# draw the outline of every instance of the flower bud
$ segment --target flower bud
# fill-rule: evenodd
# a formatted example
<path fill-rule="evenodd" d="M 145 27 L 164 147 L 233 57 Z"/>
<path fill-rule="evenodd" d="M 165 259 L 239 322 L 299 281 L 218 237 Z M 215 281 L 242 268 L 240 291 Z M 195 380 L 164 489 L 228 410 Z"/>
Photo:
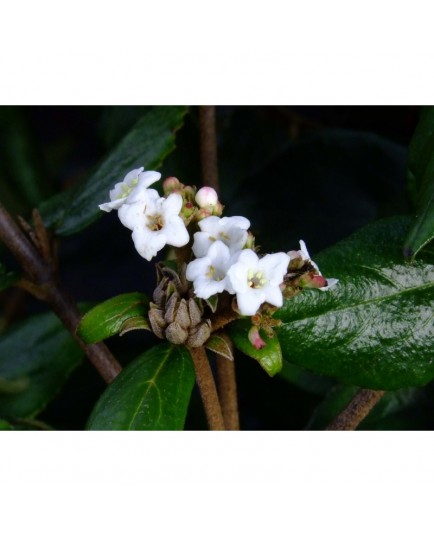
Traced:
<path fill-rule="evenodd" d="M 224 207 L 220 202 L 219 200 L 216 205 L 213 208 L 212 215 L 220 217 L 222 215 Z"/>
<path fill-rule="evenodd" d="M 163 185 L 163 189 L 165 197 L 166 196 L 174 192 L 179 192 L 182 186 L 179 180 L 175 177 L 169 177 L 164 180 Z"/>
<path fill-rule="evenodd" d="M 252 326 L 249 331 L 248 334 L 248 338 L 252 345 L 256 350 L 260 350 L 262 348 L 266 346 L 266 345 L 265 341 L 261 338 L 258 328 L 256 326 Z"/>
<path fill-rule="evenodd" d="M 184 200 L 184 201 L 193 203 L 196 193 L 196 188 L 191 186 L 183 186 L 182 190 L 180 192 Z"/>
<path fill-rule="evenodd" d="M 200 208 L 196 214 L 196 220 L 199 221 L 200 221 L 212 215 L 212 211 L 208 208 Z"/>
<path fill-rule="evenodd" d="M 217 204 L 218 200 L 218 196 L 216 191 L 210 187 L 207 186 L 200 188 L 195 197 L 195 200 L 199 207 L 204 208 L 213 207 Z"/>

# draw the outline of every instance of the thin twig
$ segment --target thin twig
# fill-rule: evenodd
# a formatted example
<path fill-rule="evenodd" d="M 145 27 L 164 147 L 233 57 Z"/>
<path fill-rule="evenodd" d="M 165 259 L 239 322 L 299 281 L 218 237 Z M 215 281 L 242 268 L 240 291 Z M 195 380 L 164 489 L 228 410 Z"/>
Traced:
<path fill-rule="evenodd" d="M 52 266 L 44 259 L 41 254 L 27 237 L 4 207 L 0 203 L 0 239 L 18 260 L 27 278 L 20 281 L 19 285 L 36 297 L 46 302 L 60 319 L 84 351 L 87 356 L 106 382 L 110 383 L 121 371 L 121 366 L 113 356 L 107 347 L 103 343 L 87 345 L 77 336 L 76 330 L 82 316 L 76 304 L 56 280 Z"/>
<path fill-rule="evenodd" d="M 198 385 L 210 430 L 225 430 L 225 426 L 223 418 L 222 412 L 214 380 L 209 362 L 204 347 L 189 348 L 195 368 L 197 385 Z"/>
<path fill-rule="evenodd" d="M 216 127 L 215 110 L 215 106 L 200 106 L 199 109 L 200 135 L 201 155 L 202 177 L 202 182 L 205 186 L 209 186 L 213 188 L 218 192 L 219 188 L 217 161 Z"/>
<path fill-rule="evenodd" d="M 356 393 L 356 394 L 345 409 L 327 426 L 326 430 L 355 430 L 363 420 L 370 412 L 385 393 L 385 391 L 376 391 L 368 389 L 362 389 Z"/>

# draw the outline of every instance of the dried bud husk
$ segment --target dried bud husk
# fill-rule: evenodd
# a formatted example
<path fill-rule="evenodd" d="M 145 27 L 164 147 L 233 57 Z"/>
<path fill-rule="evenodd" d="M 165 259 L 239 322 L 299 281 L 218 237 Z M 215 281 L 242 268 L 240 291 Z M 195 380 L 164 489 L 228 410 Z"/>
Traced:
<path fill-rule="evenodd" d="M 173 344 L 186 344 L 193 347 L 202 346 L 211 334 L 211 323 L 209 319 L 203 319 L 204 310 L 201 301 L 188 295 L 191 288 L 185 278 L 185 265 L 179 274 L 173 269 L 160 263 L 158 267 L 159 283 L 153 294 L 154 302 L 150 302 L 149 319 L 152 330 L 158 338 L 166 339 Z"/>

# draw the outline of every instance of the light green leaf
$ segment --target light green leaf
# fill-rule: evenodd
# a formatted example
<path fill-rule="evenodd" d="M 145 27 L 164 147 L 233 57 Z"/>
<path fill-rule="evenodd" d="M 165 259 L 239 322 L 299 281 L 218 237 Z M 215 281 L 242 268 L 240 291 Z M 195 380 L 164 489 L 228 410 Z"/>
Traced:
<path fill-rule="evenodd" d="M 149 329 L 147 318 L 147 314 L 149 306 L 149 298 L 144 294 L 137 292 L 133 292 L 116 296 L 94 307 L 84 315 L 78 327 L 77 332 L 81 339 L 88 344 L 99 342 L 118 333 L 122 334 L 132 329 Z"/>
<path fill-rule="evenodd" d="M 261 329 L 260 334 L 267 346 L 257 350 L 252 344 L 248 338 L 248 333 L 252 325 L 249 319 L 242 319 L 234 322 L 229 325 L 229 333 L 236 348 L 248 356 L 256 360 L 271 377 L 280 372 L 282 365 L 282 354 L 280 344 L 277 336 L 269 338 Z"/>
<path fill-rule="evenodd" d="M 91 430 L 182 430 L 184 425 L 190 398 L 195 379 L 194 367 L 189 353 L 184 346 L 174 346 L 166 343 L 155 346 L 140 356 L 124 369 L 120 374 L 106 389 L 96 405 L 90 417 L 87 428 Z"/>

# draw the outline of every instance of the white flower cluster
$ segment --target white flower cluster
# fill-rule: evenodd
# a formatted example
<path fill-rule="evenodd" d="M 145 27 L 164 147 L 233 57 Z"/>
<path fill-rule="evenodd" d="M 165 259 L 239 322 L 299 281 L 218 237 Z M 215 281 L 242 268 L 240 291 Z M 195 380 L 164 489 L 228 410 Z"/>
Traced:
<path fill-rule="evenodd" d="M 157 191 L 148 187 L 161 178 L 161 174 L 154 171 L 143 172 L 143 167 L 129 172 L 122 182 L 116 184 L 110 192 L 110 202 L 99 205 L 99 209 L 109 212 L 113 209 L 117 209 L 119 218 L 123 225 L 131 230 L 134 244 L 139 254 L 149 261 L 166 245 L 181 247 L 187 244 L 189 240 L 189 235 L 183 220 L 179 215 L 183 204 L 182 196 L 177 193 L 172 193 L 166 198 L 160 197 Z"/>
<path fill-rule="evenodd" d="M 247 241 L 250 224 L 249 220 L 241 216 L 223 217 L 210 216 L 199 222 L 200 231 L 194 234 L 193 253 L 197 258 L 187 265 L 186 278 L 193 283 L 195 294 L 200 298 L 206 299 L 215 294 L 225 291 L 236 295 L 239 310 L 242 315 L 254 315 L 262 303 L 266 302 L 279 307 L 283 304 L 282 292 L 279 286 L 282 282 L 287 270 L 290 257 L 285 253 L 279 253 L 266 255 L 260 259 L 252 249 L 243 249 Z"/>
<path fill-rule="evenodd" d="M 195 257 L 187 266 L 186 278 L 193 283 L 195 295 L 199 298 L 206 299 L 225 291 L 235 296 L 241 315 L 254 316 L 264 302 L 281 308 L 283 301 L 282 288 L 289 264 L 294 258 L 309 262 L 318 272 L 314 286 L 326 290 L 335 284 L 336 280 L 326 280 L 321 274 L 317 266 L 310 258 L 304 242 L 300 241 L 301 250 L 282 253 L 268 254 L 260 258 L 248 245 L 250 221 L 243 216 L 221 217 L 212 214 L 221 214 L 222 205 L 218 201 L 217 193 L 210 187 L 202 187 L 194 197 L 197 209 L 190 202 L 186 203 L 178 188 L 181 183 L 174 177 L 165 180 L 166 197 L 160 197 L 157 191 L 148 187 L 160 179 L 161 174 L 154 171 L 143 171 L 144 167 L 130 171 L 110 192 L 110 201 L 99 205 L 100 209 L 107 212 L 116 209 L 121 223 L 132 231 L 132 239 L 139 254 L 149 261 L 166 245 L 181 247 L 188 244 L 190 236 L 181 212 L 187 206 L 192 215 L 197 210 L 197 221 L 200 231 L 194 233 L 192 251 Z"/>

